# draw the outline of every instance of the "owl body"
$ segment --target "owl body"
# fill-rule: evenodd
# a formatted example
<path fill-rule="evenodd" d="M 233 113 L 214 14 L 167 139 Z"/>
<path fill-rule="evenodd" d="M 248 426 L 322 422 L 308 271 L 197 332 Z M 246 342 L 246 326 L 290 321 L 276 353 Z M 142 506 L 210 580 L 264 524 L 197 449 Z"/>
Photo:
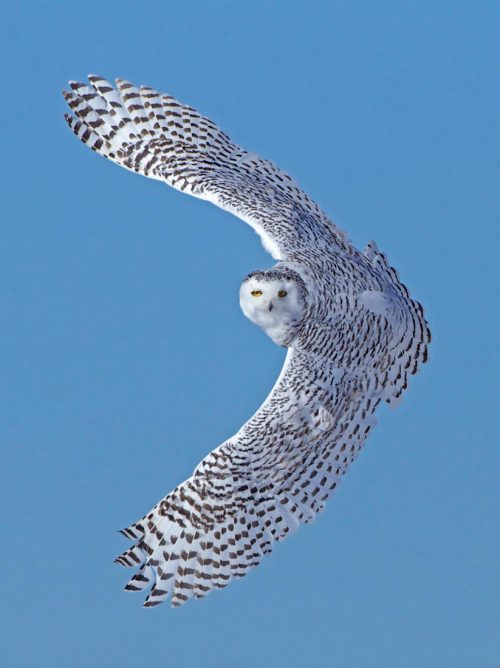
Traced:
<path fill-rule="evenodd" d="M 314 266 L 295 263 L 293 267 L 281 262 L 270 269 L 252 272 L 242 283 L 240 289 L 240 306 L 245 316 L 262 329 L 277 344 L 284 347 L 296 346 L 308 351 L 318 353 L 324 360 L 327 351 L 331 349 L 336 361 L 352 368 L 353 359 L 361 371 L 363 363 L 363 354 L 354 359 L 350 347 L 349 356 L 343 357 L 345 347 L 337 337 L 362 331 L 363 325 L 369 322 L 375 329 L 384 323 L 384 343 L 379 346 L 382 354 L 391 338 L 396 338 L 404 322 L 400 322 L 404 305 L 400 300 L 392 282 L 373 269 L 364 256 L 356 252 L 339 259 L 338 251 L 322 255 L 321 264 Z M 370 365 L 377 356 L 377 351 L 374 347 L 369 360 Z M 326 331 L 331 331 L 328 340 L 324 340 Z M 345 266 L 350 265 L 347 281 Z"/>

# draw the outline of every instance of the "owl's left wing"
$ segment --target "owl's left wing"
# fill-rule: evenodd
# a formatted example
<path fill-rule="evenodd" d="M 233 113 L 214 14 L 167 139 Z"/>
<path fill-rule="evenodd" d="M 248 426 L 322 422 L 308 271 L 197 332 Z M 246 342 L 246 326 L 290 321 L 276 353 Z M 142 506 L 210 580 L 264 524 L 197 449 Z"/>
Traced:
<path fill-rule="evenodd" d="M 234 578 L 242 577 L 272 551 L 275 542 L 283 539 L 302 523 L 310 522 L 319 512 L 360 449 L 369 431 L 375 423 L 373 413 L 380 400 L 380 388 L 365 389 L 357 376 L 306 353 L 290 349 L 281 375 L 266 402 L 238 433 L 208 455 L 196 469 L 193 475 L 164 498 L 141 520 L 121 532 L 136 543 L 116 560 L 119 564 L 140 568 L 125 587 L 130 592 L 152 587 L 145 601 L 145 606 L 155 606 L 171 595 L 173 607 L 181 605 L 189 599 L 202 597 L 212 590 L 226 586 Z"/>
<path fill-rule="evenodd" d="M 305 250 L 307 258 L 323 246 L 348 248 L 346 237 L 296 183 L 283 171 L 270 162 L 239 147 L 212 121 L 170 96 L 161 94 L 149 87 L 137 88 L 123 79 L 116 79 L 116 88 L 100 77 L 89 75 L 89 84 L 71 82 L 72 91 L 64 91 L 64 96 L 75 116 L 66 115 L 66 120 L 77 137 L 95 151 L 127 169 L 164 182 L 177 189 L 226 209 L 251 225 L 261 237 L 264 246 L 275 259 L 292 259 Z"/>

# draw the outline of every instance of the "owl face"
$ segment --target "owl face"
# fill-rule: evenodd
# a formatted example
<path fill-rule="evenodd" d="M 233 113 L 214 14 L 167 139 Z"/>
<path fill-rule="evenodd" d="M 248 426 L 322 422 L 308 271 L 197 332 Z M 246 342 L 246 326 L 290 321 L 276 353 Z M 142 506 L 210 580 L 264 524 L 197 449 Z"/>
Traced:
<path fill-rule="evenodd" d="M 240 305 L 245 316 L 265 331 L 276 344 L 288 346 L 304 313 L 305 303 L 304 288 L 291 273 L 285 272 L 281 273 L 275 270 L 270 270 L 266 272 L 256 272 L 248 276 L 243 282 L 240 288 Z"/>

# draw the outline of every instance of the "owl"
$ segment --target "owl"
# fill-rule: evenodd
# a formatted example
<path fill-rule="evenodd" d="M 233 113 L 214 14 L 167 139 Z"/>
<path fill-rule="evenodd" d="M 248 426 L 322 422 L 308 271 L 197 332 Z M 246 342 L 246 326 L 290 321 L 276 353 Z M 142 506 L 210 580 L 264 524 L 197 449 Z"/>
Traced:
<path fill-rule="evenodd" d="M 154 607 L 169 597 L 174 607 L 226 586 L 232 580 L 244 576 L 272 551 L 275 544 L 317 516 L 360 451 L 375 423 L 374 413 L 381 403 L 397 404 L 408 384 L 408 380 L 427 359 L 430 331 L 420 304 L 415 300 L 373 241 L 361 253 L 292 178 L 268 161 L 236 145 L 215 123 L 168 95 L 118 79 L 115 87 L 99 76 L 89 76 L 89 84 L 73 82 L 64 96 L 73 113 L 65 117 L 74 134 L 93 150 L 121 166 L 219 206 L 251 225 L 277 263 L 271 268 L 251 272 L 239 287 L 241 311 L 279 346 L 286 348 L 286 359 L 276 384 L 259 409 L 237 432 L 199 462 L 192 475 L 163 498 L 145 516 L 121 531 L 133 543 L 115 561 L 136 570 L 125 588 L 129 591 L 147 591 L 144 605 Z"/>

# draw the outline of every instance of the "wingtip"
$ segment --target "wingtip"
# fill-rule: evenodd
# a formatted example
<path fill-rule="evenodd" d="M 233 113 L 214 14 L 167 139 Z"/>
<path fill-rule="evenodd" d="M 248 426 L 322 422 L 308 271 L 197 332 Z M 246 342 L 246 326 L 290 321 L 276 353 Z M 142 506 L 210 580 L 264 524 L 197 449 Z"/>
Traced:
<path fill-rule="evenodd" d="M 121 77 L 119 77 L 115 79 L 115 83 L 120 90 L 125 89 L 131 88 L 133 85 L 130 81 Z"/>
<path fill-rule="evenodd" d="M 131 592 L 136 592 L 141 591 L 141 588 L 129 583 L 127 583 L 124 587 L 124 591 Z"/>
<path fill-rule="evenodd" d="M 146 599 L 143 604 L 143 607 L 146 608 L 150 608 L 155 607 L 161 604 L 162 601 L 154 601 Z"/>

